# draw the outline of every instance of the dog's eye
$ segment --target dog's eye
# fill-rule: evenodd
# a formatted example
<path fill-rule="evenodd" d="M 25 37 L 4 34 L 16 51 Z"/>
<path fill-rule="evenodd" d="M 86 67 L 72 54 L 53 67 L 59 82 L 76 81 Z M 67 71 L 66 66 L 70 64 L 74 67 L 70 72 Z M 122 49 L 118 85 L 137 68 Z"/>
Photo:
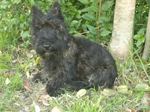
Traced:
<path fill-rule="evenodd" d="M 46 47 L 49 47 L 51 45 L 46 44 L 42 46 Z"/>

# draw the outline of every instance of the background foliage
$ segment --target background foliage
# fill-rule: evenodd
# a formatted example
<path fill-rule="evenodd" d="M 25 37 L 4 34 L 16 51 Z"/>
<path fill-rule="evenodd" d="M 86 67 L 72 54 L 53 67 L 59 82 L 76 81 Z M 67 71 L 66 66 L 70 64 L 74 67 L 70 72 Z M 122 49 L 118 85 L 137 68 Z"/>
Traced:
<path fill-rule="evenodd" d="M 98 6 L 98 0 L 78 0 L 78 2 L 75 1 L 77 0 L 61 0 L 62 9 L 64 14 L 65 20 L 66 20 L 69 27 L 70 33 L 78 35 L 83 35 L 90 39 L 95 40 L 100 40 L 104 42 L 106 42 L 110 39 L 111 35 L 112 25 L 113 11 L 112 11 L 114 7 L 114 0 L 111 1 L 107 0 L 104 3 L 102 0 Z M 0 19 L 1 17 L 0 26 L 0 44 L 2 48 L 5 47 L 5 48 L 10 45 L 13 45 L 19 42 L 23 43 L 23 47 L 27 47 L 30 43 L 30 36 L 31 38 L 29 27 L 30 29 L 31 11 L 31 6 L 35 4 L 40 7 L 45 11 L 49 9 L 50 5 L 52 4 L 52 0 L 39 0 L 41 1 L 33 0 L 24 0 L 26 1 L 20 0 L 9 0 L 11 1 L 2 0 L 0 3 Z"/>
<path fill-rule="evenodd" d="M 62 7 L 63 13 L 68 24 L 70 33 L 74 34 L 75 35 L 83 35 L 87 38 L 104 43 L 105 45 L 110 40 L 112 31 L 113 19 L 115 0 L 78 0 L 78 2 L 75 0 L 60 0 Z M 51 5 L 53 1 L 54 0 L 8 0 L 10 1 L 5 0 L 1 0 L 0 3 L 0 20 L 1 18 L 0 25 L 0 47 L 3 48 L 9 47 L 9 45 L 14 45 L 20 43 L 21 43 L 23 47 L 28 47 L 30 44 L 30 37 L 31 37 L 30 33 L 31 7 L 36 4 L 37 6 L 42 8 L 44 12 L 45 11 L 48 10 Z M 136 53 L 141 53 L 142 49 L 143 51 L 144 36 L 146 28 L 147 19 L 149 8 L 146 1 L 137 0 L 136 8 L 135 21 L 134 45 L 134 50 L 138 52 Z"/>

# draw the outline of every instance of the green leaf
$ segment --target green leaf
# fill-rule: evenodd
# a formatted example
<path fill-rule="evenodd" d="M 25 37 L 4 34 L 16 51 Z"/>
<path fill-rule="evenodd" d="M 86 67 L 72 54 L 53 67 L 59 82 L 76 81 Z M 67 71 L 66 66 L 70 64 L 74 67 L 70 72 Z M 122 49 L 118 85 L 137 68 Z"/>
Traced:
<path fill-rule="evenodd" d="M 104 31 L 103 29 L 100 35 L 104 37 L 109 35 L 111 32 L 105 29 Z"/>
<path fill-rule="evenodd" d="M 150 0 L 146 0 L 149 6 L 150 6 Z"/>
<path fill-rule="evenodd" d="M 98 8 L 96 6 L 92 5 L 93 6 L 83 8 L 81 11 L 82 12 L 97 12 Z"/>
<path fill-rule="evenodd" d="M 29 31 L 25 31 L 21 33 L 22 38 L 24 38 L 24 39 L 30 36 Z"/>
<path fill-rule="evenodd" d="M 18 4 L 22 1 L 20 0 L 12 0 L 10 1 L 14 4 Z"/>
<path fill-rule="evenodd" d="M 92 25 L 87 25 L 88 30 L 89 28 L 90 33 L 95 34 L 96 34 L 96 30 L 95 27 L 91 26 Z"/>
<path fill-rule="evenodd" d="M 84 13 L 86 14 L 82 15 L 82 19 L 83 17 L 86 21 L 87 20 L 91 21 L 96 19 L 94 14 L 92 13 Z"/>
<path fill-rule="evenodd" d="M 141 28 L 134 37 L 133 37 L 136 42 L 135 43 L 136 47 L 137 47 L 141 46 L 144 42 L 145 38 L 144 37 L 146 28 L 145 30 L 145 28 Z"/>
<path fill-rule="evenodd" d="M 112 1 L 106 1 L 102 6 L 102 10 L 105 11 L 107 11 L 113 6 L 114 2 Z"/>
<path fill-rule="evenodd" d="M 77 26 L 79 23 L 79 21 L 75 20 L 74 19 L 71 23 L 71 26 Z"/>
<path fill-rule="evenodd" d="M 32 5 L 36 4 L 35 3 L 35 1 L 33 0 L 29 0 L 29 3 Z"/>
<path fill-rule="evenodd" d="M 80 0 L 78 1 L 85 5 L 89 4 L 91 2 L 88 0 Z"/>
<path fill-rule="evenodd" d="M 146 29 L 147 28 L 141 28 L 138 32 L 138 34 L 143 34 L 144 36 Z"/>
<path fill-rule="evenodd" d="M 106 16 L 101 16 L 99 19 L 99 23 L 109 22 L 111 20 Z"/>

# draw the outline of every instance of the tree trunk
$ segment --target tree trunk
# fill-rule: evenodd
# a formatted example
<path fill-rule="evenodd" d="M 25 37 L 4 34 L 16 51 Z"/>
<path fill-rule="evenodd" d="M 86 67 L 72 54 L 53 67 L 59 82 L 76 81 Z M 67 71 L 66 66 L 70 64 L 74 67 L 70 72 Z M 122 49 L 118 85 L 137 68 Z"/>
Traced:
<path fill-rule="evenodd" d="M 150 54 L 150 11 L 149 9 L 149 14 L 148 18 L 147 27 L 145 39 L 145 44 L 143 53 L 142 58 L 146 60 L 149 58 Z"/>
<path fill-rule="evenodd" d="M 121 60 L 125 60 L 127 58 L 132 47 L 132 42 L 133 30 L 134 18 L 135 8 L 136 0 L 116 0 L 115 8 L 114 21 L 112 36 L 112 39 L 110 45 L 110 49 L 112 53 L 112 55 L 116 58 Z"/>

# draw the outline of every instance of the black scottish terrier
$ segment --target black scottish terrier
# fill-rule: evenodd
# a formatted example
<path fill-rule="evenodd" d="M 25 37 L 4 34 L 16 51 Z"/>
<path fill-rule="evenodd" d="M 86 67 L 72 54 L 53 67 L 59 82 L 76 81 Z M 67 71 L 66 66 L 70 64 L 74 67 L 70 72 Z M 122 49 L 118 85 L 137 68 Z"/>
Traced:
<path fill-rule="evenodd" d="M 56 2 L 54 4 L 52 8 L 46 15 L 41 12 L 37 7 L 33 6 L 32 11 L 32 41 L 33 45 L 36 51 L 40 56 L 43 60 L 43 70 L 41 70 L 41 73 L 36 75 L 35 78 L 36 79 L 38 78 L 47 83 L 46 88 L 47 91 L 49 95 L 56 95 L 57 91 L 61 88 L 65 87 L 65 85 L 69 85 L 72 89 L 77 90 L 84 88 L 98 87 L 99 86 L 111 88 L 113 86 L 115 79 L 117 76 L 117 70 L 115 62 L 113 58 L 109 52 L 104 48 L 102 46 L 88 40 L 84 38 L 75 38 L 69 34 L 64 22 L 64 19 L 61 12 L 60 5 Z"/>

